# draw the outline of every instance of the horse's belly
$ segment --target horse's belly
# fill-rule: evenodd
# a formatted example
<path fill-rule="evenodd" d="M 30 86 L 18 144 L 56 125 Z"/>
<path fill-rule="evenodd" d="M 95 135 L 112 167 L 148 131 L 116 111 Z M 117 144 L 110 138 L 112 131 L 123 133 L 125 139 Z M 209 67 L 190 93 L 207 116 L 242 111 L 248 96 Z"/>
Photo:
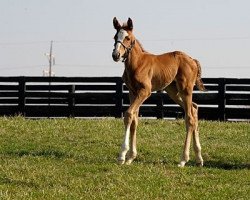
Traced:
<path fill-rule="evenodd" d="M 170 79 L 172 80 L 164 80 L 164 79 L 162 80 L 152 79 L 151 83 L 152 87 L 152 91 L 158 91 L 163 90 L 174 80 Z"/>
<path fill-rule="evenodd" d="M 152 91 L 157 91 L 165 89 L 170 83 L 172 83 L 175 78 L 177 72 L 176 67 L 167 67 L 153 71 L 155 72 L 152 78 L 151 85 L 152 83 Z"/>

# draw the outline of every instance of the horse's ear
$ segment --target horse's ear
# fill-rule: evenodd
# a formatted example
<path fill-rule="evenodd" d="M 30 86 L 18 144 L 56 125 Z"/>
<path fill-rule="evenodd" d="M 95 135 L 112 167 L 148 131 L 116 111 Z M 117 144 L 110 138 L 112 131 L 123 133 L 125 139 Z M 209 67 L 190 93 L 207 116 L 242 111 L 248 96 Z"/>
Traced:
<path fill-rule="evenodd" d="M 116 17 L 114 17 L 113 20 L 113 25 L 116 30 L 118 30 L 122 27 L 121 26 Z"/>
<path fill-rule="evenodd" d="M 128 18 L 127 24 L 128 28 L 128 29 L 132 31 L 133 29 L 133 22 L 131 18 Z"/>

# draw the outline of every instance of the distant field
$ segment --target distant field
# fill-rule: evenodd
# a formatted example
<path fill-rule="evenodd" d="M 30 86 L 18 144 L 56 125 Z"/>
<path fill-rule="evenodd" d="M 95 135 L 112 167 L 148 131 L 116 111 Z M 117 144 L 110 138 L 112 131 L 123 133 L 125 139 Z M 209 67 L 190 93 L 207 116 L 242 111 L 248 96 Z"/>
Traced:
<path fill-rule="evenodd" d="M 103 199 L 193 199 L 245 199 L 249 199 L 250 191 L 250 123 L 242 122 L 232 123 L 200 121 L 200 135 L 205 166 L 201 168 L 195 167 L 194 156 L 192 151 L 190 163 L 183 169 L 177 167 L 185 136 L 183 121 L 150 120 L 140 120 L 138 134 L 138 158 L 131 166 L 118 166 L 116 162 L 123 135 L 123 123 L 121 119 L 84 120 L 76 119 L 59 119 L 29 120 L 19 117 L 14 118 L 0 118 L 0 199 Z"/>

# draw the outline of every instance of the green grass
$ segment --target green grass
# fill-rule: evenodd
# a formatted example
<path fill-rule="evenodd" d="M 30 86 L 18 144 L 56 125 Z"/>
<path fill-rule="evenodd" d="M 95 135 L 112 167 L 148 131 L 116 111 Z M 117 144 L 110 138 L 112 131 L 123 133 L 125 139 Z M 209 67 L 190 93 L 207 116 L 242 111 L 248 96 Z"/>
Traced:
<path fill-rule="evenodd" d="M 116 162 L 123 136 L 123 120 L 111 119 L 96 120 L 62 119 L 27 120 L 21 117 L 13 118 L 0 118 L 0 199 L 103 199 L 225 199 L 249 199 L 250 191 L 250 175 L 249 171 L 250 163 L 250 123 L 229 123 L 200 121 L 200 135 L 205 166 L 201 168 L 195 167 L 194 155 L 191 149 L 191 160 L 185 168 L 178 168 L 177 166 L 185 137 L 183 121 L 151 120 L 140 120 L 138 131 L 138 158 L 131 166 L 118 166 Z"/>

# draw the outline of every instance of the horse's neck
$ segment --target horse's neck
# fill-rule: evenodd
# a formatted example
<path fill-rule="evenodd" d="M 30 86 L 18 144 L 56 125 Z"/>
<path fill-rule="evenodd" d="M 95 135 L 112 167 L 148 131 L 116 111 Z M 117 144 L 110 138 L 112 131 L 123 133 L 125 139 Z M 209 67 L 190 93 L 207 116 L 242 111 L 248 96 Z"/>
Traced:
<path fill-rule="evenodd" d="M 128 69 L 135 70 L 138 66 L 138 62 L 140 61 L 141 57 L 143 54 L 143 50 L 140 44 L 136 41 L 134 46 L 129 55 L 128 58 L 125 62 L 125 67 Z"/>

